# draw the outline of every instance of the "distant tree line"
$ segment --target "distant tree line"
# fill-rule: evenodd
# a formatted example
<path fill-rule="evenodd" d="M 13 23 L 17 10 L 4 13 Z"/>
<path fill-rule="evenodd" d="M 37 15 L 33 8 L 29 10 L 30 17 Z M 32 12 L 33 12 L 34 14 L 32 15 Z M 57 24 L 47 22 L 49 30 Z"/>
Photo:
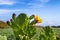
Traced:
<path fill-rule="evenodd" d="M 50 27 L 56 28 L 60 28 L 60 26 L 52 26 Z M 38 28 L 45 27 L 47 26 L 37 26 Z"/>
<path fill-rule="evenodd" d="M 54 28 L 60 28 L 60 26 L 51 26 Z"/>

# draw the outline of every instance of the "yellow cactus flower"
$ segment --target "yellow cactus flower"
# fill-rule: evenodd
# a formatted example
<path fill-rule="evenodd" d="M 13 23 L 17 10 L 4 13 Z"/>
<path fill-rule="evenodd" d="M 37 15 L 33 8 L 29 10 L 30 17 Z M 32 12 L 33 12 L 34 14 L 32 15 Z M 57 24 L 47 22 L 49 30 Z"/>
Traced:
<path fill-rule="evenodd" d="M 38 20 L 38 16 L 34 16 L 34 20 Z"/>
<path fill-rule="evenodd" d="M 42 19 L 40 17 L 36 16 L 34 16 L 34 20 L 38 23 L 42 23 Z"/>
<path fill-rule="evenodd" d="M 42 19 L 41 19 L 36 22 L 41 23 L 42 23 Z"/>

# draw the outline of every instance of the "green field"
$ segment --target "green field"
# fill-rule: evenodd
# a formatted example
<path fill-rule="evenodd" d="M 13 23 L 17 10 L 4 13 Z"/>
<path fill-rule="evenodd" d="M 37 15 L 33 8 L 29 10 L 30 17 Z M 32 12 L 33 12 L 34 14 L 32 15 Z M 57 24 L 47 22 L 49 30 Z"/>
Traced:
<path fill-rule="evenodd" d="M 0 35 L 2 36 L 6 36 L 7 38 L 7 40 L 16 40 L 15 37 L 14 33 L 12 28 L 2 28 L 4 29 L 0 28 Z M 0 39 L 1 40 L 1 36 Z"/>
<path fill-rule="evenodd" d="M 37 32 L 38 34 L 37 34 L 32 38 L 35 40 L 39 39 L 40 32 L 39 34 L 40 31 L 40 28 L 37 28 Z M 60 28 L 53 28 L 54 31 L 57 37 L 58 34 L 59 37 L 60 33 Z"/>
<path fill-rule="evenodd" d="M 10 35 L 14 35 L 13 30 L 10 28 L 6 29 L 8 28 L 4 29 L 0 29 L 0 35 L 5 35 L 9 37 Z M 32 38 L 35 40 L 39 39 L 39 34 L 41 33 L 39 33 L 40 29 L 37 28 L 37 32 L 38 34 L 34 34 L 36 35 Z M 53 28 L 55 33 L 57 34 L 55 35 L 60 35 L 60 28 Z M 37 37 L 36 38 L 36 36 L 37 36 Z M 14 39 L 14 38 L 13 37 L 13 39 Z"/>
<path fill-rule="evenodd" d="M 53 28 L 56 34 L 59 35 L 60 35 L 60 28 Z"/>

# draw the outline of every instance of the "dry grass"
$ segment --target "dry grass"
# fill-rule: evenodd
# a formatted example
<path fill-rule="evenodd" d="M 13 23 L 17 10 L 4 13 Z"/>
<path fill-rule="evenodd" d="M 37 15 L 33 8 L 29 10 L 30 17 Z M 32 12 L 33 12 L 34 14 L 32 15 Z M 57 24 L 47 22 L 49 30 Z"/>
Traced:
<path fill-rule="evenodd" d="M 0 21 L 0 28 L 4 28 L 8 27 L 7 23 L 3 22 L 4 21 Z"/>

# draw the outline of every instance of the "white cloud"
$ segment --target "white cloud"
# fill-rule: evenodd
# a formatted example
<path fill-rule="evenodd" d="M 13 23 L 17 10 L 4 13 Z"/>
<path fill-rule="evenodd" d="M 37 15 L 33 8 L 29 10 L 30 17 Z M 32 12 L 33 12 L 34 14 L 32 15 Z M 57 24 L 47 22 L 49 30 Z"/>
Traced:
<path fill-rule="evenodd" d="M 0 16 L 3 15 L 7 15 L 5 14 L 16 12 L 21 10 L 14 10 L 4 9 L 0 9 Z"/>
<path fill-rule="evenodd" d="M 49 2 L 51 0 L 39 0 L 42 2 Z"/>
<path fill-rule="evenodd" d="M 52 1 L 50 0 L 34 0 L 37 2 L 31 2 L 26 5 L 30 6 L 30 8 L 37 8 L 44 7 L 47 2 Z"/>
<path fill-rule="evenodd" d="M 0 16 L 1 14 L 5 14 L 10 11 L 8 10 L 0 9 Z"/>
<path fill-rule="evenodd" d="M 34 8 L 35 7 L 43 7 L 43 4 L 39 3 L 41 4 L 37 3 L 29 3 L 26 5 L 30 5 Z"/>
<path fill-rule="evenodd" d="M 52 0 L 40 0 L 41 4 L 44 5 L 50 1 Z"/>
<path fill-rule="evenodd" d="M 5 5 L 3 4 L 8 5 L 13 5 L 15 2 L 12 0 L 0 0 L 0 5 Z"/>
<path fill-rule="evenodd" d="M 25 4 L 27 2 L 17 2 L 14 0 L 0 0 L 0 5 L 12 5 L 16 3 Z M 29 3 L 26 5 L 33 5 L 38 4 L 39 1 L 40 2 L 42 3 L 36 6 L 41 6 L 45 3 L 49 2 L 51 0 L 33 0 L 36 1 L 36 3 L 32 2 L 33 3 Z"/>
<path fill-rule="evenodd" d="M 12 14 L 21 10 L 14 10 L 4 9 L 0 9 L 0 20 L 5 21 L 9 20 L 10 19 Z"/>
<path fill-rule="evenodd" d="M 10 13 L 19 12 L 26 12 L 30 10 L 26 9 L 17 9 L 13 10 L 5 9 L 0 9 L 0 16 L 3 15 Z"/>

